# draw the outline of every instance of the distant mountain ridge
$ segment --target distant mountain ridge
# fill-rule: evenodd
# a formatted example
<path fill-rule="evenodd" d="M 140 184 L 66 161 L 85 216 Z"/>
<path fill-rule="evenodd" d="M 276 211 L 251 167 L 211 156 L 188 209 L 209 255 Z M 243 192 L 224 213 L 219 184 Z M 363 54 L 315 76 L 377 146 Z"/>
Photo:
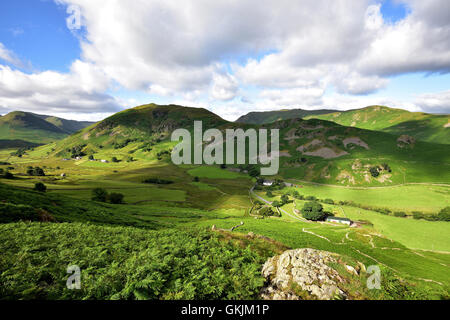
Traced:
<path fill-rule="evenodd" d="M 241 117 L 236 121 L 237 123 L 258 124 L 268 124 L 276 121 L 300 118 L 307 119 L 318 119 L 331 121 L 341 125 L 376 131 L 380 131 L 390 133 L 397 135 L 409 135 L 418 140 L 429 142 L 445 144 L 450 144 L 450 115 L 429 114 L 420 112 L 411 112 L 406 110 L 391 108 L 384 106 L 370 106 L 363 108 L 345 111 L 329 110 L 309 110 L 297 109 L 262 112 L 251 112 Z"/>
<path fill-rule="evenodd" d="M 0 140 L 21 140 L 27 142 L 42 144 L 61 139 L 94 123 L 92 122 L 69 120 L 52 116 L 36 114 L 30 112 L 14 111 L 0 117 Z"/>
<path fill-rule="evenodd" d="M 450 115 L 444 115 L 430 114 L 419 112 L 410 112 L 406 110 L 391 108 L 384 106 L 371 106 L 363 108 L 345 111 L 338 111 L 334 113 L 310 116 L 305 117 L 305 119 L 310 119 L 314 118 L 331 121 L 342 125 L 377 131 L 381 131 L 399 135 L 409 135 L 418 140 L 435 143 L 450 144 Z"/>
<path fill-rule="evenodd" d="M 332 113 L 338 110 L 329 110 L 325 109 L 321 110 L 315 110 L 293 109 L 282 109 L 284 110 L 271 111 L 255 112 L 251 112 L 247 114 L 242 116 L 234 122 L 240 123 L 253 124 L 266 124 L 281 120 L 287 120 L 297 118 L 303 118 L 307 116 L 326 114 Z"/>

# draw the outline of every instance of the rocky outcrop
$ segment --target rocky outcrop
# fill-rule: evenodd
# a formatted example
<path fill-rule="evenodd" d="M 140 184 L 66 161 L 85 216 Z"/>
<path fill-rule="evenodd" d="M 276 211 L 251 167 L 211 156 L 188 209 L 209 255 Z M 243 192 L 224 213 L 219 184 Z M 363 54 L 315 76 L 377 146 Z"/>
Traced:
<path fill-rule="evenodd" d="M 261 292 L 261 298 L 268 300 L 288 300 L 311 299 L 327 300 L 336 299 L 344 299 L 348 296 L 339 288 L 339 284 L 344 281 L 337 271 L 329 266 L 327 263 L 338 262 L 338 255 L 329 252 L 312 249 L 296 249 L 287 251 L 278 256 L 270 258 L 264 265 L 262 271 L 262 275 L 266 278 L 268 285 L 263 288 Z"/>
<path fill-rule="evenodd" d="M 397 140 L 397 145 L 399 148 L 403 148 L 412 147 L 415 145 L 416 141 L 416 139 L 415 138 L 408 135 L 401 135 Z"/>

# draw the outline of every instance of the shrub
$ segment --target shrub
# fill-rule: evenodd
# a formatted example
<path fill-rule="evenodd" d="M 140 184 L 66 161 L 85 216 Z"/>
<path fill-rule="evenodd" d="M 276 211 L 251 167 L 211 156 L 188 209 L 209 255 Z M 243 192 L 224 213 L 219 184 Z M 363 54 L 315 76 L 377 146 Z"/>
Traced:
<path fill-rule="evenodd" d="M 30 176 L 45 176 L 45 173 L 43 169 L 39 167 L 34 167 L 36 168 L 29 167 L 28 171 L 27 169 L 27 174 Z"/>
<path fill-rule="evenodd" d="M 155 184 L 159 184 L 163 185 L 172 184 L 173 182 L 174 181 L 167 180 L 156 178 L 149 178 L 145 180 L 144 179 L 143 183 Z"/>
<path fill-rule="evenodd" d="M 377 177 L 380 175 L 379 170 L 379 168 L 375 166 L 376 167 L 372 167 L 370 168 L 370 172 L 372 176 L 372 177 L 376 178 Z"/>
<path fill-rule="evenodd" d="M 319 203 L 315 201 L 310 201 L 312 202 L 307 202 L 304 206 L 301 211 L 304 218 L 308 220 L 317 221 L 323 220 L 325 219 L 327 214 L 323 211 L 323 206 Z"/>
<path fill-rule="evenodd" d="M 261 275 L 261 266 L 266 260 L 254 251 L 221 240 L 218 234 L 201 230 L 197 231 L 173 230 L 151 231 L 128 227 L 109 227 L 86 224 L 32 224 L 18 223 L 13 226 L 0 225 L 2 261 L 0 268 L 0 283 L 7 284 L 1 286 L 2 298 L 12 300 L 41 300 L 57 298 L 63 300 L 131 300 L 143 299 L 162 300 L 247 300 L 256 299 L 264 283 L 264 279 Z M 75 260 L 82 270 L 82 290 L 67 290 L 65 269 L 68 262 Z M 21 258 L 26 251 L 26 259 Z"/>
<path fill-rule="evenodd" d="M 394 212 L 394 216 L 399 217 L 406 217 L 407 216 L 405 212 Z"/>
<path fill-rule="evenodd" d="M 318 199 L 314 196 L 308 196 L 304 199 L 306 200 L 311 201 L 315 201 Z"/>
<path fill-rule="evenodd" d="M 272 192 L 269 190 L 268 190 L 266 194 L 266 196 L 272 198 L 274 196 Z"/>
<path fill-rule="evenodd" d="M 329 204 L 334 205 L 334 201 L 331 199 L 325 199 L 323 202 L 327 204 Z"/>
<path fill-rule="evenodd" d="M 120 193 L 111 193 L 108 197 L 109 201 L 113 204 L 122 204 L 123 202 L 124 195 Z"/>
<path fill-rule="evenodd" d="M 44 183 L 40 182 L 39 182 L 35 184 L 34 189 L 36 191 L 42 192 L 46 192 L 47 188 Z"/>
<path fill-rule="evenodd" d="M 424 214 L 421 212 L 415 211 L 411 214 L 413 214 L 413 218 L 419 220 L 419 219 L 423 219 L 424 218 Z"/>
<path fill-rule="evenodd" d="M 289 202 L 289 196 L 285 194 L 284 193 L 281 197 L 281 201 L 284 205 L 285 204 Z"/>
<path fill-rule="evenodd" d="M 194 177 L 193 181 L 195 182 L 199 182 L 200 180 L 198 176 L 197 176 L 195 177 Z"/>
<path fill-rule="evenodd" d="M 119 162 L 120 161 L 116 158 L 118 157 L 112 157 L 111 161 L 115 163 Z"/>
<path fill-rule="evenodd" d="M 448 206 L 440 211 L 437 216 L 437 219 L 441 221 L 450 221 L 450 206 Z"/>
<path fill-rule="evenodd" d="M 14 179 L 14 176 L 11 172 L 7 171 L 6 171 L 3 177 L 6 179 Z"/>
<path fill-rule="evenodd" d="M 277 201 L 273 201 L 272 204 L 273 207 L 277 207 L 278 208 L 282 206 L 283 205 L 280 201 L 276 200 Z"/>
<path fill-rule="evenodd" d="M 106 190 L 101 188 L 96 188 L 92 190 L 92 200 L 95 201 L 102 202 L 106 202 L 107 198 L 108 198 L 108 194 Z"/>

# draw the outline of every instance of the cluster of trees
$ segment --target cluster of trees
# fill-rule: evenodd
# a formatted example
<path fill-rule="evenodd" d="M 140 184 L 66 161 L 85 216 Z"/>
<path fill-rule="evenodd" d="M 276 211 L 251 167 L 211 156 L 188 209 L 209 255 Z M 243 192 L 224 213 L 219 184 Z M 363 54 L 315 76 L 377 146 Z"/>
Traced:
<path fill-rule="evenodd" d="M 27 175 L 32 176 L 45 176 L 45 173 L 43 169 L 39 167 L 33 167 L 29 166 L 27 170 Z"/>
<path fill-rule="evenodd" d="M 149 152 L 153 150 L 152 147 L 156 144 L 153 142 L 147 142 L 143 144 L 138 147 L 138 149 L 140 149 L 144 152 Z"/>
<path fill-rule="evenodd" d="M 305 203 L 301 211 L 303 217 L 308 220 L 315 221 L 322 221 L 326 219 L 329 214 L 329 213 L 325 212 L 323 208 L 322 204 L 316 201 L 312 201 Z"/>
<path fill-rule="evenodd" d="M 92 199 L 93 201 L 102 202 L 109 202 L 113 204 L 121 204 L 123 203 L 124 195 L 120 193 L 111 193 L 109 194 L 105 189 L 101 188 L 97 188 L 92 190 Z"/>
<path fill-rule="evenodd" d="M 71 153 L 71 158 L 82 157 L 82 156 L 86 156 L 86 153 L 82 151 L 86 146 L 86 144 L 82 144 L 84 145 L 78 145 L 67 149 L 67 152 Z"/>
<path fill-rule="evenodd" d="M 171 184 L 174 182 L 170 180 L 161 179 L 157 178 L 148 178 L 144 180 L 143 179 L 143 183 L 155 184 L 159 184 L 164 185 Z"/>
<path fill-rule="evenodd" d="M 416 219 L 423 219 L 429 221 L 445 221 L 449 222 L 450 220 L 450 206 L 443 208 L 439 213 L 435 214 L 425 214 L 421 212 L 415 211 L 413 213 L 413 218 Z"/>
<path fill-rule="evenodd" d="M 157 154 L 157 158 L 160 162 L 162 160 L 164 156 L 170 156 L 171 152 L 167 150 L 163 150 L 165 151 L 158 152 Z"/>
<path fill-rule="evenodd" d="M 20 148 L 14 152 L 13 152 L 9 155 L 14 156 L 15 156 L 20 158 L 27 153 L 25 152 L 29 150 L 34 150 L 34 148 L 30 147 L 23 147 L 21 148 Z"/>
<path fill-rule="evenodd" d="M 371 172 L 372 177 L 377 178 L 383 170 L 390 173 L 393 171 L 387 163 L 384 163 L 380 166 L 374 166 L 369 169 L 370 174 Z"/>
<path fill-rule="evenodd" d="M 282 215 L 278 212 L 280 211 L 275 210 L 271 207 L 262 203 L 262 202 L 256 200 L 253 205 L 250 211 L 250 214 L 255 214 L 263 217 L 267 217 L 272 216 L 279 217 Z"/>
<path fill-rule="evenodd" d="M 14 179 L 14 175 L 8 170 L 4 170 L 3 168 L 0 168 L 0 177 L 7 179 Z"/>
<path fill-rule="evenodd" d="M 239 168 L 242 171 L 247 171 L 249 176 L 253 178 L 260 176 L 260 171 L 258 168 L 258 166 L 251 164 L 248 164 L 244 165 L 240 165 Z"/>
<path fill-rule="evenodd" d="M 125 140 L 120 142 L 114 142 L 113 145 L 114 149 L 121 149 L 125 147 L 130 143 L 137 141 L 139 140 L 137 139 L 131 139 L 129 138 Z"/>
<path fill-rule="evenodd" d="M 272 203 L 272 206 L 277 207 L 277 208 L 281 207 L 290 202 L 289 196 L 287 194 L 283 194 L 285 195 L 282 195 L 279 201 L 277 200 Z"/>

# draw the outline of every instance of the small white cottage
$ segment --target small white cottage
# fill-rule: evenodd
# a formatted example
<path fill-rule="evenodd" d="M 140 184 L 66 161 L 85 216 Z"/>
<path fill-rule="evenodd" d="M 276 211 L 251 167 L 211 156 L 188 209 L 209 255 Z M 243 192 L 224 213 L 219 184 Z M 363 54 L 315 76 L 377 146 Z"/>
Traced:
<path fill-rule="evenodd" d="M 327 222 L 339 223 L 349 225 L 349 226 L 352 225 L 353 222 L 349 219 L 347 218 L 335 217 L 331 216 L 326 219 Z"/>

